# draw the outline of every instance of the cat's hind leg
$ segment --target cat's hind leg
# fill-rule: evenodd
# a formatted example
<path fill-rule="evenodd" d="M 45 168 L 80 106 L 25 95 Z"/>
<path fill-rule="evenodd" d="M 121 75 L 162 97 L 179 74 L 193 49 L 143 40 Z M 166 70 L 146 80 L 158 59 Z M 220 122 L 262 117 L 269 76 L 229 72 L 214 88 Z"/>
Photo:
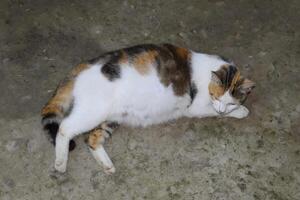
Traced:
<path fill-rule="evenodd" d="M 71 139 L 78 135 L 91 130 L 99 124 L 104 121 L 107 114 L 107 106 L 103 106 L 102 108 L 96 108 L 79 105 L 77 105 L 73 110 L 68 117 L 63 120 L 60 126 L 56 139 L 55 156 L 56 154 L 55 163 L 55 169 L 60 172 L 65 172 L 67 164 L 69 143 Z"/>
<path fill-rule="evenodd" d="M 88 141 L 89 148 L 92 154 L 98 163 L 104 167 L 104 169 L 105 173 L 110 174 L 114 173 L 115 172 L 115 168 L 111 160 L 105 150 L 103 146 L 106 138 L 110 138 L 113 131 L 113 130 L 117 128 L 119 124 L 112 122 L 104 122 L 98 127 L 90 132 L 89 136 Z"/>

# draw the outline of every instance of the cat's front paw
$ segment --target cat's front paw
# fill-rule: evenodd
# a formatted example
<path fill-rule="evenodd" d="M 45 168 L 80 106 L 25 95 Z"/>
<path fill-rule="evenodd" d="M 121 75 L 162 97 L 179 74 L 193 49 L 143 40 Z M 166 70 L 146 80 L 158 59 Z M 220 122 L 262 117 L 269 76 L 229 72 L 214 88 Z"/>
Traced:
<path fill-rule="evenodd" d="M 54 166 L 57 171 L 62 173 L 66 172 L 66 162 L 65 162 L 62 160 L 57 159 L 56 161 L 55 159 L 55 166 Z"/>
<path fill-rule="evenodd" d="M 228 114 L 229 117 L 232 117 L 240 119 L 247 117 L 249 114 L 249 110 L 244 106 L 240 106 L 239 108 L 235 110 Z"/>

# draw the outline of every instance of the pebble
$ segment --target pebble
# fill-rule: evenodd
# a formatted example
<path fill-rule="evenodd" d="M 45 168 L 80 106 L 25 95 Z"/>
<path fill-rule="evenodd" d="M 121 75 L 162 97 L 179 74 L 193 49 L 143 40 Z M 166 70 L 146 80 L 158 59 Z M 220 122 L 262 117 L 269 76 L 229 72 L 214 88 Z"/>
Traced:
<path fill-rule="evenodd" d="M 258 54 L 259 57 L 264 57 L 267 53 L 263 51 L 260 51 Z"/>
<path fill-rule="evenodd" d="M 178 35 L 182 38 L 186 38 L 186 34 L 182 32 L 181 31 Z"/>
<path fill-rule="evenodd" d="M 27 146 L 27 151 L 30 153 L 36 152 L 38 150 L 40 143 L 40 142 L 35 139 L 32 139 L 28 141 Z"/>
<path fill-rule="evenodd" d="M 22 102 L 31 100 L 32 98 L 32 96 L 31 95 L 28 95 L 21 97 L 21 100 Z"/>
<path fill-rule="evenodd" d="M 149 32 L 145 32 L 142 34 L 146 37 L 147 37 L 151 34 Z"/>
<path fill-rule="evenodd" d="M 14 152 L 19 148 L 18 141 L 14 140 L 10 141 L 6 144 L 6 150 L 9 152 Z"/>
<path fill-rule="evenodd" d="M 10 58 L 4 58 L 2 61 L 3 64 L 5 64 L 10 61 Z"/>
<path fill-rule="evenodd" d="M 137 142 L 134 140 L 130 140 L 129 142 L 129 146 L 127 147 L 131 150 L 134 150 L 137 146 Z"/>
<path fill-rule="evenodd" d="M 171 186 L 170 189 L 171 194 L 176 194 L 177 192 L 175 186 Z"/>
<path fill-rule="evenodd" d="M 207 33 L 205 29 L 202 29 L 200 32 L 202 37 L 206 39 L 207 37 L 208 39 L 208 37 Z"/>
<path fill-rule="evenodd" d="M 6 191 L 10 191 L 11 190 L 15 187 L 15 183 L 12 179 L 8 178 L 5 178 L 3 181 L 3 186 L 5 187 L 3 187 Z"/>

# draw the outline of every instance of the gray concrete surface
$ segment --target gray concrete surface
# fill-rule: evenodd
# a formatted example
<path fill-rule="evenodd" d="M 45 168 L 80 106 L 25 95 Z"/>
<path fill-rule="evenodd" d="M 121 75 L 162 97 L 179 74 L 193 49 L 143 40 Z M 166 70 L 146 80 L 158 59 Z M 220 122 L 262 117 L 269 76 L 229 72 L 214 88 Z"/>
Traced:
<path fill-rule="evenodd" d="M 300 200 L 300 79 L 299 68 L 300 43 L 299 33 L 300 0 L 280 1 L 241 0 L 231 1 L 179 1 L 175 0 L 161 1 L 156 0 L 148 1 L 129 0 L 125 1 L 81 1 L 1 0 L 0 5 L 0 178 L 0 200 L 79 199 L 116 200 L 127 199 L 132 200 L 151 199 L 170 200 L 176 199 L 193 200 Z M 106 145 L 107 149 L 118 171 L 112 176 L 105 175 L 102 169 L 96 164 L 83 141 L 85 136 L 77 138 L 77 148 L 70 155 L 67 175 L 58 175 L 53 172 L 54 150 L 41 129 L 39 114 L 40 109 L 50 96 L 59 81 L 75 64 L 94 57 L 105 51 L 140 43 L 159 43 L 169 42 L 199 51 L 220 54 L 233 59 L 240 67 L 245 74 L 256 81 L 257 87 L 247 102 L 252 114 L 245 120 L 227 119 L 183 119 L 165 124 L 144 129 L 139 128 L 121 127 Z"/>

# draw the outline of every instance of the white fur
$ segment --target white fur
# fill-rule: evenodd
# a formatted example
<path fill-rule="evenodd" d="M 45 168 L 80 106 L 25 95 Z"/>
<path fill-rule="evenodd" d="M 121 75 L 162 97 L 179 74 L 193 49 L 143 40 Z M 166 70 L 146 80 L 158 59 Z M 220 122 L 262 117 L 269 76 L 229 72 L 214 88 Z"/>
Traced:
<path fill-rule="evenodd" d="M 165 87 L 160 81 L 154 66 L 145 76 L 138 73 L 133 66 L 127 65 L 121 66 L 121 78 L 110 82 L 101 72 L 102 64 L 97 64 L 82 72 L 76 79 L 73 93 L 74 99 L 74 106 L 70 115 L 62 121 L 56 143 L 56 158 L 55 167 L 58 171 L 65 172 L 68 154 L 68 141 L 77 135 L 90 130 L 94 128 L 101 123 L 108 120 L 130 125 L 135 126 L 145 126 L 163 122 L 183 116 L 194 117 L 199 117 L 218 116 L 220 111 L 226 113 L 226 109 L 218 105 L 216 110 L 208 92 L 208 86 L 211 76 L 211 71 L 215 71 L 226 62 L 215 56 L 197 53 L 192 53 L 191 61 L 192 73 L 192 80 L 196 85 L 198 92 L 191 106 L 190 104 L 191 100 L 189 94 L 181 97 L 174 95 L 172 85 Z M 114 172 L 113 164 L 102 146 L 92 152 L 95 158 L 109 168 Z M 233 114 L 227 116 L 240 118 L 248 114 L 243 107 L 242 109 L 235 109 Z M 229 96 L 224 96 L 224 101 L 230 102 Z"/>
<path fill-rule="evenodd" d="M 89 148 L 92 154 L 96 160 L 99 164 L 104 166 L 104 170 L 107 174 L 111 174 L 115 172 L 115 168 L 111 160 L 107 154 L 105 150 L 102 145 L 100 145 L 94 150 L 90 148 Z"/>
<path fill-rule="evenodd" d="M 239 107 L 239 104 L 236 99 L 235 99 L 230 95 L 228 91 L 226 93 L 218 99 L 212 100 L 212 104 L 215 110 L 220 114 L 227 114 L 231 112 Z"/>

